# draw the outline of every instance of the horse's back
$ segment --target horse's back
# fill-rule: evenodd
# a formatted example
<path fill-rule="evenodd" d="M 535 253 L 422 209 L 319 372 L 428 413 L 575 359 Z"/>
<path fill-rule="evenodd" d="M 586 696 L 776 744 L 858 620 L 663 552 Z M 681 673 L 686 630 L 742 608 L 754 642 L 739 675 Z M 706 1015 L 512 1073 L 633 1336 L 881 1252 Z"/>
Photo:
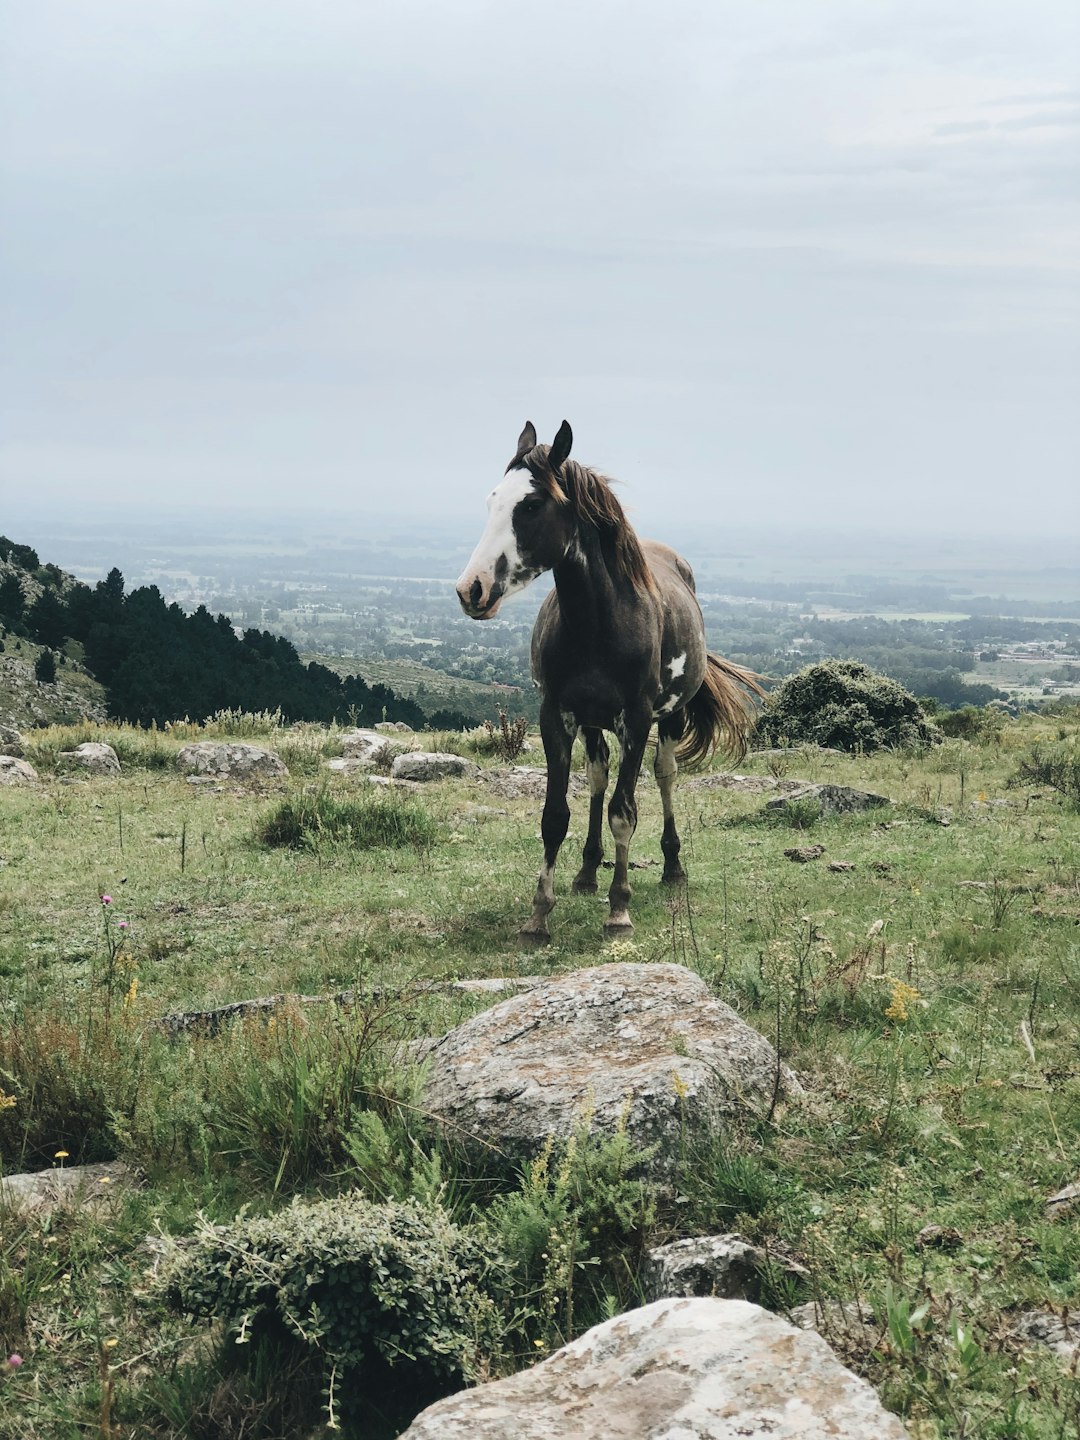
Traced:
<path fill-rule="evenodd" d="M 692 594 L 696 593 L 695 579 L 691 566 L 680 554 L 670 547 L 660 542 L 648 540 L 641 543 L 651 572 L 661 585 L 666 574 L 679 578 Z"/>

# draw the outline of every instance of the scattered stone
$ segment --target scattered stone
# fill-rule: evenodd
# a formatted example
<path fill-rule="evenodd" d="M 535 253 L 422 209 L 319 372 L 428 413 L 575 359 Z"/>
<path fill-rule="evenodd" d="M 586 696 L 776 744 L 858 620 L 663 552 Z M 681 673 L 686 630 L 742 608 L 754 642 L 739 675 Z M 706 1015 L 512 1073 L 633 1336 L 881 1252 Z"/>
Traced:
<path fill-rule="evenodd" d="M 203 741 L 186 745 L 177 753 L 177 768 L 200 775 L 213 776 L 238 780 L 285 777 L 289 774 L 287 767 L 275 753 L 264 748 L 245 743 L 216 741 Z"/>
<path fill-rule="evenodd" d="M 1048 1219 L 1056 1219 L 1069 1213 L 1080 1200 L 1080 1183 L 1074 1183 L 1064 1188 L 1046 1200 L 1046 1214 Z"/>
<path fill-rule="evenodd" d="M 822 1338 L 743 1300 L 664 1299 L 596 1326 L 528 1371 L 453 1395 L 424 1410 L 400 1440 L 660 1440 L 902 1440 L 907 1434 L 897 1418 L 885 1411 L 870 1385 L 841 1365 Z"/>
<path fill-rule="evenodd" d="M 738 774 L 723 772 L 712 772 L 687 778 L 680 787 L 689 790 L 714 789 L 751 794 L 779 791 L 785 794 L 797 792 L 807 787 L 811 783 L 804 780 L 780 778 L 771 776 Z"/>
<path fill-rule="evenodd" d="M 800 1328 L 815 1330 L 827 1340 L 848 1349 L 866 1350 L 872 1347 L 878 1338 L 876 1316 L 871 1308 L 858 1302 L 844 1302 L 833 1299 L 818 1299 L 795 1307 L 790 1312 L 791 1321 Z"/>
<path fill-rule="evenodd" d="M 929 818 L 931 822 L 946 828 L 951 825 L 953 817 L 953 812 L 947 806 L 939 806 L 930 814 Z"/>
<path fill-rule="evenodd" d="M 647 1251 L 641 1279 L 646 1302 L 665 1298 L 713 1296 L 726 1299 L 736 1298 L 756 1301 L 760 1298 L 762 1274 L 767 1266 L 777 1266 L 794 1279 L 809 1280 L 809 1271 L 793 1261 L 770 1254 L 746 1242 L 737 1233 L 684 1239 Z"/>
<path fill-rule="evenodd" d="M 193 786 L 204 786 L 209 787 L 214 790 L 221 790 L 223 787 L 219 784 L 214 776 L 194 775 L 188 775 L 186 778 L 186 784 Z"/>
<path fill-rule="evenodd" d="M 415 743 L 389 738 L 387 733 L 373 729 L 356 729 L 342 736 L 343 758 L 367 766 L 388 765 L 394 757 L 409 750 Z"/>
<path fill-rule="evenodd" d="M 1037 1309 L 1025 1312 L 1018 1317 L 1012 1328 L 1012 1335 L 1022 1344 L 1046 1347 L 1058 1354 L 1064 1362 L 1071 1363 L 1080 1351 L 1080 1327 L 1070 1322 L 1067 1314 L 1061 1314 L 1048 1309 Z"/>
<path fill-rule="evenodd" d="M 58 759 L 62 768 L 78 768 L 97 776 L 121 774 L 121 766 L 115 750 L 110 744 L 96 742 L 84 742 L 73 750 L 59 752 Z"/>
<path fill-rule="evenodd" d="M 963 1237 L 959 1231 L 953 1227 L 945 1227 L 935 1224 L 930 1224 L 923 1227 L 917 1235 L 915 1243 L 919 1249 L 933 1248 L 944 1249 L 956 1249 L 963 1245 Z"/>
<path fill-rule="evenodd" d="M 444 779 L 478 774 L 478 766 L 458 755 L 439 752 L 416 751 L 397 756 L 393 762 L 390 776 L 395 780 L 409 780 L 425 783 Z"/>
<path fill-rule="evenodd" d="M 768 802 L 765 809 L 771 813 L 783 813 L 790 804 L 810 800 L 817 801 L 823 815 L 831 815 L 854 813 L 893 804 L 889 798 L 880 795 L 834 784 L 805 784 L 788 795 Z"/>
<path fill-rule="evenodd" d="M 0 754 L 21 758 L 24 758 L 24 750 L 20 731 L 12 725 L 0 724 Z"/>
<path fill-rule="evenodd" d="M 45 1215 L 57 1209 L 101 1205 L 113 1200 L 125 1188 L 135 1183 L 135 1172 L 122 1162 L 114 1161 L 11 1175 L 0 1178 L 0 1200 L 14 1209 Z"/>
<path fill-rule="evenodd" d="M 806 863 L 819 858 L 825 853 L 825 847 L 821 844 L 808 846 L 786 848 L 783 853 L 786 858 L 798 863 Z"/>
<path fill-rule="evenodd" d="M 29 762 L 16 756 L 5 754 L 0 754 L 0 785 L 13 786 L 36 786 L 39 782 L 36 772 Z"/>
<path fill-rule="evenodd" d="M 875 861 L 871 863 L 870 868 L 876 873 L 880 875 L 886 875 L 891 873 L 893 868 L 892 863 L 885 861 Z"/>
<path fill-rule="evenodd" d="M 388 776 L 369 773 L 366 777 L 366 783 L 374 786 L 416 793 L 423 789 L 423 784 L 417 780 L 395 779 Z"/>
<path fill-rule="evenodd" d="M 827 868 L 830 872 L 839 873 L 844 873 L 853 871 L 857 868 L 853 862 L 833 861 L 828 864 Z"/>
<path fill-rule="evenodd" d="M 414 733 L 412 727 L 404 722 L 381 721 L 377 723 L 374 728 L 380 732 L 391 733 L 410 734 Z"/>
<path fill-rule="evenodd" d="M 466 1021 L 430 1046 L 424 1107 L 455 1129 L 456 1133 L 520 1158 L 535 1154 L 549 1137 L 567 1138 L 586 1122 L 596 1131 L 613 1133 L 623 1125 L 635 1148 L 656 1147 L 647 1168 L 658 1175 L 669 1172 L 686 1139 L 715 1128 L 736 1113 L 766 1113 L 776 1094 L 801 1095 L 801 1085 L 766 1040 L 712 994 L 701 978 L 677 964 L 608 964 L 553 978 Z"/>
<path fill-rule="evenodd" d="M 543 800 L 546 794 L 547 774 L 544 768 L 524 766 L 486 768 L 480 772 L 480 778 L 499 796 L 509 799 L 525 798 Z M 585 787 L 584 777 L 580 773 L 572 772 L 569 783 L 569 794 L 574 795 L 581 793 Z"/>

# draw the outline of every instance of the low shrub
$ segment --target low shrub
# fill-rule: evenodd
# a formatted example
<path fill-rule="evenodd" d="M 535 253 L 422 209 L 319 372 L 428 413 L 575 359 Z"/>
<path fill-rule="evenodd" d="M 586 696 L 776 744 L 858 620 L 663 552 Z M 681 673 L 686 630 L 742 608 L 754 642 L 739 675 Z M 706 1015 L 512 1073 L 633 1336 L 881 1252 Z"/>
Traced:
<path fill-rule="evenodd" d="M 1072 807 L 1080 809 L 1080 749 L 1071 743 L 1046 744 L 1037 742 L 1019 761 L 1019 766 L 1011 781 L 1012 785 L 1036 785 L 1045 786 L 1061 794 Z"/>
<path fill-rule="evenodd" d="M 792 745 L 808 743 L 855 753 L 868 753 L 883 749 L 915 749 L 939 742 L 942 736 L 923 711 L 915 697 L 895 681 L 856 661 L 831 660 L 809 666 L 787 679 L 769 699 L 758 723 L 756 743 L 760 745 Z"/>
<path fill-rule="evenodd" d="M 208 1225 L 172 1262 L 160 1281 L 164 1297 L 174 1309 L 199 1317 L 222 1319 L 236 1340 L 268 1338 L 284 1352 L 307 1351 L 321 1368 L 333 1418 L 339 1383 L 347 1394 L 360 1393 L 390 1370 L 403 1372 L 391 1388 L 413 1400 L 431 1391 L 444 1393 L 484 1373 L 488 1358 L 499 1350 L 504 1322 L 495 1296 L 500 1292 L 501 1259 L 483 1234 L 456 1225 L 440 1207 L 414 1202 L 376 1204 L 353 1193 L 314 1203 L 296 1201 L 279 1213 L 215 1228 Z"/>
<path fill-rule="evenodd" d="M 270 848 L 315 849 L 326 842 L 358 850 L 383 847 L 427 849 L 435 842 L 436 828 L 431 816 L 419 805 L 394 794 L 341 800 L 325 788 L 287 797 L 261 818 L 256 825 L 256 837 L 260 843 Z"/>

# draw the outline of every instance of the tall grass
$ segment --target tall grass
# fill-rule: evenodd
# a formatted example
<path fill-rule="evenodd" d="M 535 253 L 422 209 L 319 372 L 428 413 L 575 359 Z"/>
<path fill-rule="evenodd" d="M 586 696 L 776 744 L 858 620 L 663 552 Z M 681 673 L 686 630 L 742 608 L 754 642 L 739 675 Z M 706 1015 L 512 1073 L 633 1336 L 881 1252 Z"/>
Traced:
<path fill-rule="evenodd" d="M 431 816 L 420 806 L 393 793 L 370 798 L 340 799 L 324 787 L 290 796 L 278 803 L 256 823 L 256 839 L 266 847 L 314 850 L 327 843 L 359 850 L 385 847 L 427 849 L 435 842 L 436 828 Z"/>

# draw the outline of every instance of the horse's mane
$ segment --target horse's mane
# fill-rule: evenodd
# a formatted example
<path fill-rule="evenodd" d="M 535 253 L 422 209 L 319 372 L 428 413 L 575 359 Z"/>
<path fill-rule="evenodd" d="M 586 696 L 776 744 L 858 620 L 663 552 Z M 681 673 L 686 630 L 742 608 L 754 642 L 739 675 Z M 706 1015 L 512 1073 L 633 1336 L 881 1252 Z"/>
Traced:
<path fill-rule="evenodd" d="M 521 459 L 521 466 L 528 469 L 536 483 L 544 488 L 560 503 L 570 503 L 580 524 L 595 529 L 605 547 L 614 570 L 640 591 L 656 593 L 656 584 L 637 536 L 611 486 L 609 477 L 567 458 L 555 473 L 548 460 L 550 447 L 544 444 L 536 446 Z"/>

